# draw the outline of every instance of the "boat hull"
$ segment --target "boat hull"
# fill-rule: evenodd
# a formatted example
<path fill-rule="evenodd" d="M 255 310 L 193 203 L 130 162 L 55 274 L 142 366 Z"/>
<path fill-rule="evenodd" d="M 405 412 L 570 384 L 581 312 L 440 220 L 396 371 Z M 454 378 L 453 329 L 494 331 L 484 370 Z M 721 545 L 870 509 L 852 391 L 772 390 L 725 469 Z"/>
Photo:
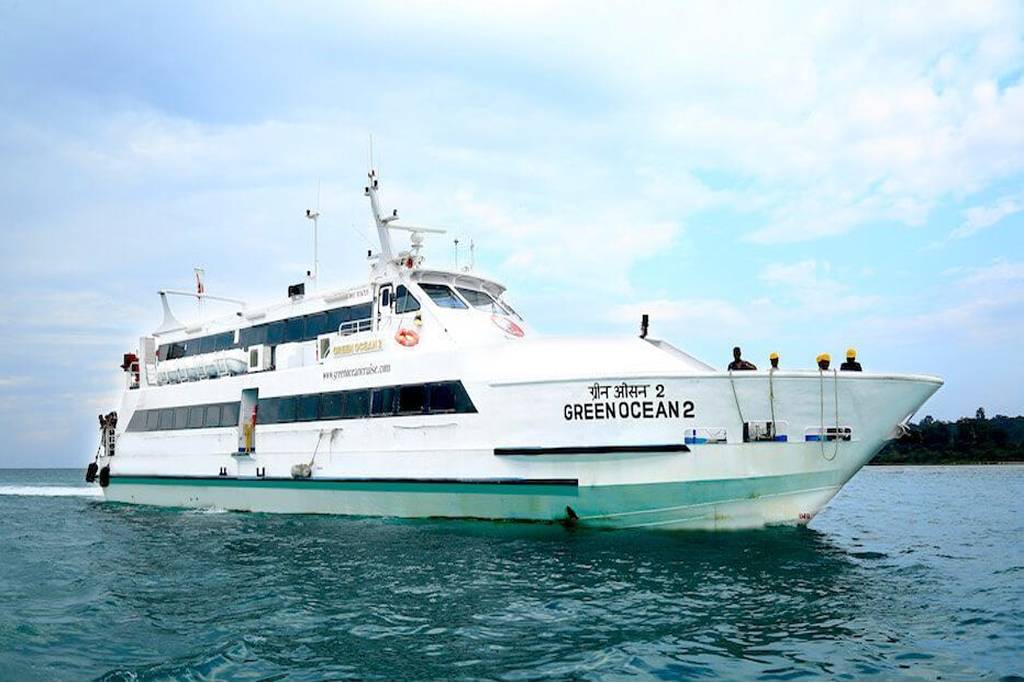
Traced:
<path fill-rule="evenodd" d="M 466 379 L 466 387 L 477 409 L 469 412 L 264 425 L 256 429 L 256 453 L 238 453 L 239 431 L 232 428 L 129 432 L 119 436 L 118 456 L 100 464 L 110 467 L 106 498 L 115 502 L 275 513 L 333 514 L 406 518 L 457 518 L 557 522 L 604 528 L 733 529 L 808 522 L 941 385 L 941 380 L 925 376 L 782 372 L 778 373 L 631 374 L 606 377 L 523 380 Z M 753 426 L 769 419 L 780 431 L 767 440 L 751 436 Z M 223 378 L 215 400 L 227 400 L 237 389 Z"/>
<path fill-rule="evenodd" d="M 573 479 L 414 480 L 156 477 L 113 477 L 105 491 L 108 501 L 175 507 L 205 508 L 274 513 L 330 514 L 408 518 L 470 518 L 500 520 L 563 522 L 598 528 L 729 529 L 752 528 L 775 524 L 805 524 L 832 498 L 851 475 L 847 466 L 814 471 L 681 481 L 586 486 Z M 838 461 L 861 460 L 855 444 L 844 444 Z M 699 458 L 693 453 L 653 457 Z"/>

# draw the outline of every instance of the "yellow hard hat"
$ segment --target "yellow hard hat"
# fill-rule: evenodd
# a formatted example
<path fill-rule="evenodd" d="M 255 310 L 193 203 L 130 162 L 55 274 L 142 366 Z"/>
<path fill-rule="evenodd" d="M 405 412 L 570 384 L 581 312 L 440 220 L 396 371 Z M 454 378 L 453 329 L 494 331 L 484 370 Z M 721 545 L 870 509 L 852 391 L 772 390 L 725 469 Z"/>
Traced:
<path fill-rule="evenodd" d="M 846 357 L 849 358 L 856 358 L 856 350 L 853 348 L 849 348 L 846 352 Z"/>
<path fill-rule="evenodd" d="M 830 361 L 830 356 L 828 353 L 824 353 L 819 356 L 819 361 Z"/>
<path fill-rule="evenodd" d="M 772 352 L 769 357 L 769 358 L 773 360 L 779 358 L 779 354 L 776 352 Z"/>

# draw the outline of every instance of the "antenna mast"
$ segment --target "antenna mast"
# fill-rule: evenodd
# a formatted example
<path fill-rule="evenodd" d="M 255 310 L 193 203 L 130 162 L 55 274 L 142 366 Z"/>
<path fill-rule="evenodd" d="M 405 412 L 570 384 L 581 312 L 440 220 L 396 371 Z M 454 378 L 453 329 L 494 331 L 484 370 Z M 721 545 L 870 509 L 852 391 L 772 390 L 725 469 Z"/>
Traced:
<path fill-rule="evenodd" d="M 321 181 L 318 177 L 316 211 L 306 209 L 305 216 L 313 222 L 313 237 L 314 253 L 313 266 L 312 270 L 307 271 L 307 275 L 311 280 L 316 290 L 317 288 L 317 277 L 319 272 L 320 266 L 318 247 L 318 219 L 320 215 L 320 197 Z"/>

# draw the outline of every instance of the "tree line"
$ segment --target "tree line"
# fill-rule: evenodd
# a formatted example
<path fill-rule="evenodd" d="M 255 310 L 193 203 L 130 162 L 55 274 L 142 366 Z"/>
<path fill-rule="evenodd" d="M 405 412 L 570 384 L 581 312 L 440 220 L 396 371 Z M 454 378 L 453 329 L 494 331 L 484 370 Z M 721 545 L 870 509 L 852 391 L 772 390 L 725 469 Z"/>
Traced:
<path fill-rule="evenodd" d="M 873 460 L 871 464 L 966 464 L 1024 462 L 1024 416 L 1010 417 L 1003 415 L 987 418 L 983 408 L 979 408 L 973 418 L 965 417 L 949 422 L 935 419 L 928 415 L 918 423 L 910 423 L 908 432 L 896 440 L 890 441 Z"/>

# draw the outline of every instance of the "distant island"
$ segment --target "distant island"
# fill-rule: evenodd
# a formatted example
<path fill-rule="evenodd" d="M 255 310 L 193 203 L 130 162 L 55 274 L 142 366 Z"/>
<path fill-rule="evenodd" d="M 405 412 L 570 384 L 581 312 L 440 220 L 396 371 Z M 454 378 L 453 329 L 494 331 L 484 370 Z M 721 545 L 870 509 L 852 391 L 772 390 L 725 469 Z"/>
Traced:
<path fill-rule="evenodd" d="M 965 417 L 952 422 L 937 420 L 928 415 L 917 424 L 911 423 L 908 432 L 896 440 L 889 442 L 870 463 L 873 465 L 924 464 L 991 464 L 1015 462 L 1024 462 L 1024 416 L 1011 417 L 1000 415 L 988 419 L 983 408 L 979 408 L 973 418 Z"/>

